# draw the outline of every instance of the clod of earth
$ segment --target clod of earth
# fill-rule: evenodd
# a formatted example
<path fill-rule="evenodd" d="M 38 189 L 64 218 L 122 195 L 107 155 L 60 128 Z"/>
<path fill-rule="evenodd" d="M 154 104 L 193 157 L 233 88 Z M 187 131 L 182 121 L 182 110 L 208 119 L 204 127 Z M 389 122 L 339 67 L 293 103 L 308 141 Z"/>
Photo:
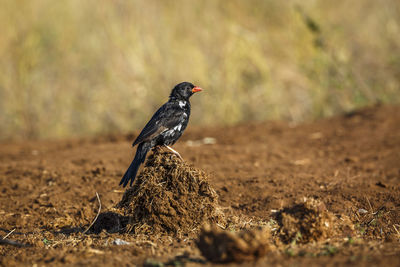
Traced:
<path fill-rule="evenodd" d="M 354 233 L 354 226 L 348 217 L 343 216 L 340 220 L 333 214 L 327 210 L 324 203 L 313 199 L 304 198 L 303 201 L 292 206 L 284 208 L 276 214 L 276 220 L 278 223 L 278 237 L 284 244 L 295 243 L 304 244 L 309 242 L 322 240 L 334 236 L 352 236 Z"/>
<path fill-rule="evenodd" d="M 221 229 L 217 227 L 212 227 L 205 224 L 196 243 L 202 254 L 206 258 L 210 261 L 218 263 L 237 262 L 256 260 L 263 256 L 271 250 L 270 232 L 269 228 L 246 229 L 236 233 Z"/>
<path fill-rule="evenodd" d="M 225 225 L 225 218 L 218 205 L 218 197 L 215 191 L 210 185 L 208 181 L 208 175 L 203 171 L 189 165 L 170 152 L 163 152 L 156 150 L 148 157 L 144 169 L 136 179 L 134 185 L 125 192 L 122 199 L 113 210 L 106 213 L 101 214 L 93 227 L 93 232 L 98 232 L 104 229 L 112 232 L 153 233 L 163 233 L 174 234 L 181 233 L 185 234 L 190 233 L 199 228 L 203 223 L 217 223 L 221 225 Z"/>
<path fill-rule="evenodd" d="M 101 213 L 94 224 L 93 225 L 91 229 L 91 232 L 95 233 L 99 233 L 103 230 L 105 230 L 110 233 L 113 233 L 122 232 L 124 228 L 125 228 L 127 224 L 129 219 L 125 217 L 121 214 L 121 212 L 116 209 L 113 209 L 113 211 L 109 211 Z"/>

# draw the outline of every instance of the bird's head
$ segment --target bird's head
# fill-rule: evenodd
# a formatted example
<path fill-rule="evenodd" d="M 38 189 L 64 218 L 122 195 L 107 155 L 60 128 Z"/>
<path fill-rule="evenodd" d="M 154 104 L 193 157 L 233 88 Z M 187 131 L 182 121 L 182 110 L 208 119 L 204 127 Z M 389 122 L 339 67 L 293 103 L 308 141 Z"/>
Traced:
<path fill-rule="evenodd" d="M 187 82 L 183 82 L 178 84 L 173 88 L 173 89 L 171 93 L 170 98 L 182 99 L 183 100 L 188 100 L 193 94 L 202 90 L 200 87 L 196 86 L 195 86 L 191 83 Z"/>

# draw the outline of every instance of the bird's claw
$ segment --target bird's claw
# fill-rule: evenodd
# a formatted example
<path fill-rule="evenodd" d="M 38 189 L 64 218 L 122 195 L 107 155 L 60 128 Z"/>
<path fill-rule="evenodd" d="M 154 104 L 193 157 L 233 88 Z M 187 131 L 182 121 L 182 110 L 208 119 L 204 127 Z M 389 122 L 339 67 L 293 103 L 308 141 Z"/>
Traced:
<path fill-rule="evenodd" d="M 180 153 L 170 147 L 166 145 L 164 146 L 170 150 L 170 151 L 176 155 L 183 161 L 184 161 L 180 154 L 178 154 Z"/>

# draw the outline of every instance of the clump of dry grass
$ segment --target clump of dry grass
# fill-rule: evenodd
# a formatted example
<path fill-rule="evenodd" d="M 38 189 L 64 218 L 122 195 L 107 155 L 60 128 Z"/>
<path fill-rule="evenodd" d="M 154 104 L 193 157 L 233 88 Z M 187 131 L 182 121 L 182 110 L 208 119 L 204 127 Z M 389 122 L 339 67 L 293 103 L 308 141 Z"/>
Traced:
<path fill-rule="evenodd" d="M 279 211 L 275 216 L 278 226 L 277 236 L 282 243 L 289 244 L 303 244 L 325 240 L 333 236 L 337 237 L 350 236 L 354 234 L 354 228 L 353 224 L 348 217 L 342 216 L 341 220 L 326 209 L 324 203 L 310 198 L 305 198 L 304 200 L 294 205 L 285 208 Z"/>
<path fill-rule="evenodd" d="M 110 232 L 126 231 L 125 232 L 152 234 L 164 233 L 173 234 L 185 234 L 196 233 L 200 226 L 206 223 L 212 223 L 225 224 L 224 214 L 220 211 L 217 194 L 208 181 L 208 175 L 203 171 L 189 165 L 170 152 L 162 152 L 156 150 L 148 158 L 144 168 L 137 178 L 133 186 L 125 191 L 122 199 L 114 209 L 100 215 L 93 228 L 95 233 L 105 229 Z"/>
<path fill-rule="evenodd" d="M 258 0 L 242 1 L 201 1 L 194 3 L 181 0 L 171 2 L 149 1 L 58 1 L 43 0 L 33 1 L 2 1 L 0 21 L 3 26 L 0 40 L 0 139 L 58 137 L 113 132 L 126 132 L 142 126 L 158 106 L 164 101 L 173 85 L 184 80 L 193 81 L 207 90 L 200 97 L 194 98 L 192 122 L 205 124 L 214 122 L 231 124 L 247 120 L 282 119 L 297 121 L 329 115 L 379 101 L 400 103 L 400 58 L 396 52 L 400 47 L 400 10 L 398 0 L 379 2 L 370 0 L 359 2 L 337 1 L 333 4 L 326 1 L 291 1 L 275 2 Z"/>

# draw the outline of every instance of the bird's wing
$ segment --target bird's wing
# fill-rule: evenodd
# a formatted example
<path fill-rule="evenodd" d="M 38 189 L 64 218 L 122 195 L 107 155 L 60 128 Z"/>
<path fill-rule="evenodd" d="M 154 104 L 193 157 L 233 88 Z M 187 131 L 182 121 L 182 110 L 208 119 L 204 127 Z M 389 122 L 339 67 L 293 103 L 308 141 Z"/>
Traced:
<path fill-rule="evenodd" d="M 143 129 L 132 145 L 133 146 L 140 143 L 144 141 L 150 140 L 154 137 L 165 131 L 174 127 L 180 123 L 182 119 L 184 111 L 175 107 L 171 105 L 167 102 L 154 114 L 150 120 Z"/>

